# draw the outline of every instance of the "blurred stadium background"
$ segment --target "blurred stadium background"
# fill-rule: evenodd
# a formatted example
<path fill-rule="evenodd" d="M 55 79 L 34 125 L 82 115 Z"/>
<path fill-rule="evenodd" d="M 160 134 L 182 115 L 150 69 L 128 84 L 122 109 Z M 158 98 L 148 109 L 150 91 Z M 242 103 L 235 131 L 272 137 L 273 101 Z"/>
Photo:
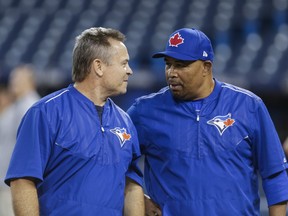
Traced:
<path fill-rule="evenodd" d="M 185 27 L 193 27 L 201 29 L 211 38 L 215 51 L 214 74 L 219 79 L 250 89 L 263 98 L 269 109 L 280 135 L 281 141 L 288 135 L 288 61 L 287 57 L 288 51 L 288 0 L 129 0 L 0 0 L 0 81 L 5 82 L 12 68 L 21 63 L 32 63 L 37 69 L 39 92 L 44 95 L 63 86 L 70 82 L 71 62 L 71 55 L 75 37 L 86 28 L 93 26 L 101 26 L 117 28 L 127 35 L 127 40 L 126 44 L 129 50 L 131 61 L 131 66 L 134 71 L 134 75 L 129 84 L 130 91 L 127 95 L 118 97 L 114 99 L 125 109 L 129 106 L 135 97 L 158 89 L 165 84 L 163 63 L 161 59 L 151 59 L 151 54 L 164 48 L 167 38 L 175 29 Z"/>
<path fill-rule="evenodd" d="M 0 81 L 6 83 L 11 69 L 21 63 L 31 63 L 36 67 L 39 93 L 43 96 L 57 89 L 67 86 L 70 81 L 72 51 L 75 37 L 85 29 L 94 26 L 100 26 L 116 28 L 122 31 L 127 37 L 126 44 L 129 50 L 131 60 L 130 64 L 135 74 L 130 78 L 128 94 L 113 98 L 125 111 L 137 96 L 155 91 L 165 85 L 163 59 L 151 59 L 151 54 L 164 48 L 168 37 L 174 30 L 184 27 L 193 27 L 201 29 L 211 38 L 215 53 L 214 74 L 219 80 L 226 81 L 251 90 L 262 97 L 270 112 L 275 124 L 282 143 L 288 134 L 288 9 L 288 0 L 0 0 Z"/>

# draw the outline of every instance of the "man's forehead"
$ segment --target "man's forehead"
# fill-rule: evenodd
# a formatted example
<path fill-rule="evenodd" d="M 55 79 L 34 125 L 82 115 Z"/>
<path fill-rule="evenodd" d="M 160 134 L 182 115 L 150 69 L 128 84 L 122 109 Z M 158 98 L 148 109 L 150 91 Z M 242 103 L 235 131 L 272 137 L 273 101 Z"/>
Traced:
<path fill-rule="evenodd" d="M 188 64 L 195 62 L 196 61 L 189 60 L 191 61 L 185 60 L 181 60 L 177 59 L 167 56 L 165 58 L 164 56 L 164 61 L 167 62 L 179 63 Z"/>

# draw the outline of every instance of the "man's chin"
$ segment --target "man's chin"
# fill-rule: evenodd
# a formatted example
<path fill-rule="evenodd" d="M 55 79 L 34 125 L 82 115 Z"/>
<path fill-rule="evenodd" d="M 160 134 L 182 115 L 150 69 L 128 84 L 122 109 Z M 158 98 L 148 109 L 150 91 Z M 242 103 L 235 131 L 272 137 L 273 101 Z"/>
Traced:
<path fill-rule="evenodd" d="M 123 89 L 125 90 L 118 91 L 118 92 L 111 95 L 109 96 L 111 97 L 125 94 L 127 93 L 127 89 Z"/>
<path fill-rule="evenodd" d="M 172 91 L 170 88 L 170 90 L 172 94 L 175 99 L 182 100 L 181 94 L 178 93 L 180 92 Z"/>
<path fill-rule="evenodd" d="M 127 92 L 127 87 L 126 87 L 120 91 L 120 94 L 126 94 Z"/>
<path fill-rule="evenodd" d="M 171 92 L 174 99 L 185 101 L 189 101 L 190 100 L 186 98 L 185 95 L 181 94 L 181 92 L 177 91 L 173 91 L 170 89 Z"/>

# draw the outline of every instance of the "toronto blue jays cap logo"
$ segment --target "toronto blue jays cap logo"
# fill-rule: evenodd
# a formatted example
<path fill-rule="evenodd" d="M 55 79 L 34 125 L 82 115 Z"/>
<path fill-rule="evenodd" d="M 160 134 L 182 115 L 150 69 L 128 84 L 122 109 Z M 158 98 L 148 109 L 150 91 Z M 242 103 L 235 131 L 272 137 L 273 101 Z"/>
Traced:
<path fill-rule="evenodd" d="M 227 128 L 231 126 L 235 123 L 235 120 L 231 118 L 231 113 L 228 114 L 224 116 L 217 116 L 210 120 L 206 122 L 209 123 L 207 124 L 214 125 L 216 127 L 221 136 L 222 136 L 222 135 Z"/>
<path fill-rule="evenodd" d="M 202 31 L 192 28 L 183 28 L 173 32 L 170 36 L 166 44 L 165 50 L 156 53 L 151 57 L 156 58 L 160 58 L 168 56 L 169 57 L 185 61 L 208 60 L 212 62 L 214 55 L 212 45 L 210 40 Z"/>
<path fill-rule="evenodd" d="M 117 136 L 120 142 L 120 146 L 123 147 L 123 146 L 127 140 L 130 140 L 131 136 L 132 135 L 127 133 L 125 128 L 122 128 L 122 129 L 118 127 L 113 128 L 115 129 L 110 129 L 110 133 L 111 132 Z"/>
<path fill-rule="evenodd" d="M 179 32 L 170 37 L 169 42 L 169 46 L 176 47 L 181 44 L 184 43 L 184 38 L 182 38 Z"/>

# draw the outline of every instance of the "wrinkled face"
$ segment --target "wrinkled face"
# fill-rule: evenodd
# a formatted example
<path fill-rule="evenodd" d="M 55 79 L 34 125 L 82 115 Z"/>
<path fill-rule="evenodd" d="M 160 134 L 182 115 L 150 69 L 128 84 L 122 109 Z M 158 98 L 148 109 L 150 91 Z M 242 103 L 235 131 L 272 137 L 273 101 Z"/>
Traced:
<path fill-rule="evenodd" d="M 169 57 L 165 57 L 165 64 L 166 62 L 165 71 L 167 83 L 174 97 L 181 100 L 193 100 L 201 98 L 201 92 L 203 89 L 204 78 L 203 74 L 204 70 L 204 61 L 183 61 L 179 60 Z"/>
<path fill-rule="evenodd" d="M 103 85 L 105 89 L 108 96 L 112 96 L 126 93 L 127 90 L 128 78 L 133 73 L 128 63 L 129 59 L 129 57 L 128 52 L 126 47 L 122 42 L 114 40 L 110 40 L 111 45 L 112 45 L 111 49 L 112 53 L 111 57 L 109 60 L 109 64 L 105 66 L 105 72 L 103 78 Z"/>

